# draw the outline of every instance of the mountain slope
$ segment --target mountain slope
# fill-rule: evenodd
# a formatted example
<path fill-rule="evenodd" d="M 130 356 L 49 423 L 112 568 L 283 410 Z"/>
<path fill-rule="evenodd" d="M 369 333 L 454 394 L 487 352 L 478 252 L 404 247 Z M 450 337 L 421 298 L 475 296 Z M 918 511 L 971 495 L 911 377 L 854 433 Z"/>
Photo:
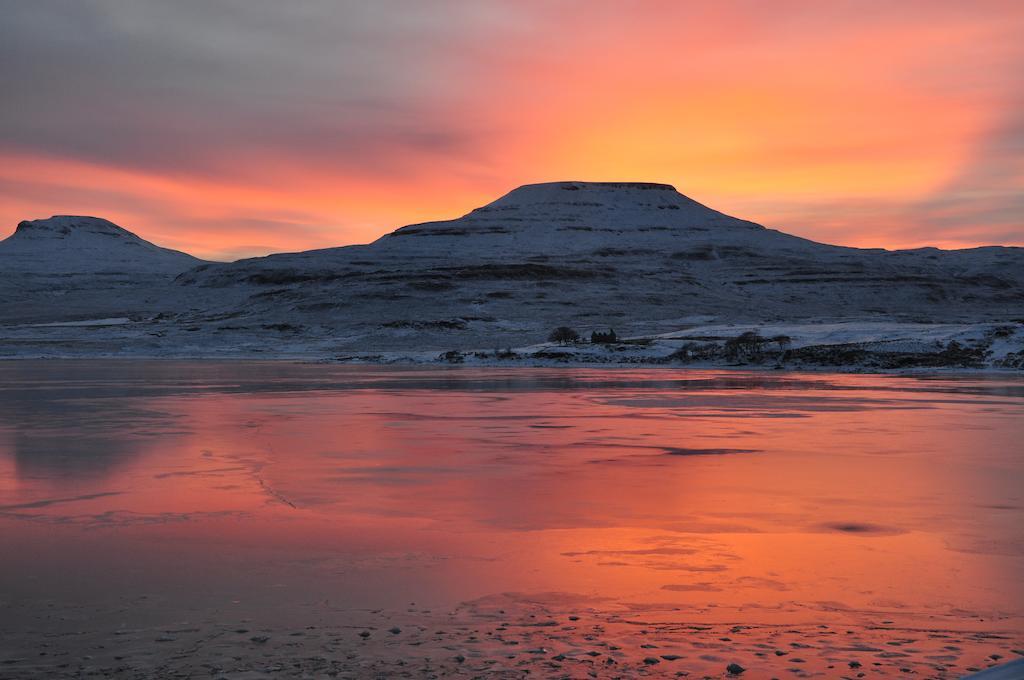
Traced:
<path fill-rule="evenodd" d="M 174 275 L 203 263 L 200 259 L 179 251 L 159 247 L 104 219 L 84 216 L 55 216 L 48 219 L 21 222 L 13 235 L 0 242 L 0 271 L 13 271 L 43 274 L 114 273 L 132 272 Z"/>

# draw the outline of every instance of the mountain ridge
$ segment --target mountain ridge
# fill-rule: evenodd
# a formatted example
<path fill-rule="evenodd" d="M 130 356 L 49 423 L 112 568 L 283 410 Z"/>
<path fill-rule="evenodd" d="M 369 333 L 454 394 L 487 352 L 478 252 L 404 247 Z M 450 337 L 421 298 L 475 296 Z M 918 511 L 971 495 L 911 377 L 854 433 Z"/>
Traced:
<path fill-rule="evenodd" d="M 533 206 L 550 210 L 552 206 L 587 207 L 601 207 L 590 201 L 550 200 L 553 192 L 565 191 L 582 193 L 628 191 L 655 194 L 670 201 L 638 203 L 641 207 L 673 210 L 684 206 L 726 226 L 743 226 L 747 228 L 777 234 L 806 243 L 834 248 L 843 248 L 860 252 L 895 253 L 959 253 L 995 249 L 1024 251 L 1024 247 L 994 244 L 951 249 L 928 246 L 907 249 L 863 248 L 830 244 L 794 235 L 717 211 L 681 193 L 672 184 L 634 181 L 583 181 L 573 180 L 524 184 L 458 218 L 428 221 L 401 226 L 365 244 L 350 244 L 300 251 L 279 252 L 227 262 L 206 261 L 189 253 L 160 246 L 104 218 L 84 215 L 55 215 L 49 218 L 21 221 L 6 239 L 0 239 L 0 256 L 22 236 L 59 238 L 86 232 L 100 235 L 120 237 L 126 241 L 160 251 L 184 255 L 195 261 L 196 266 L 212 264 L 231 264 L 315 253 L 335 252 L 343 249 L 364 247 L 386 242 L 395 237 L 423 233 L 426 228 L 453 225 L 469 219 L 514 211 Z M 623 224 L 611 228 L 603 227 L 608 231 L 622 231 Z M 447 236 L 442 227 L 436 235 Z M 588 228 L 574 229 L 569 231 L 588 231 Z"/>
<path fill-rule="evenodd" d="M 117 280 L 81 273 L 72 285 L 27 273 L 7 277 L 0 247 L 0 325 L 124 318 L 132 323 L 89 331 L 90 343 L 104 337 L 122 350 L 192 355 L 309 352 L 322 356 L 357 353 L 459 350 L 540 344 L 555 326 L 570 326 L 585 333 L 614 327 L 621 337 L 667 337 L 693 326 L 808 324 L 941 324 L 962 329 L 979 323 L 996 330 L 1002 322 L 1024 317 L 1024 248 L 996 246 L 950 251 L 934 249 L 901 250 L 861 249 L 818 243 L 721 213 L 661 184 L 562 182 L 524 185 L 460 217 L 405 226 L 368 243 L 155 271 L 134 273 L 126 266 Z M 84 331 L 44 331 L 24 326 L 16 332 L 18 352 L 45 337 L 78 337 Z M 93 242 L 124 241 L 93 233 Z M 989 337 L 958 329 L 958 338 Z M 148 247 L 124 246 L 120 251 L 149 252 Z"/>

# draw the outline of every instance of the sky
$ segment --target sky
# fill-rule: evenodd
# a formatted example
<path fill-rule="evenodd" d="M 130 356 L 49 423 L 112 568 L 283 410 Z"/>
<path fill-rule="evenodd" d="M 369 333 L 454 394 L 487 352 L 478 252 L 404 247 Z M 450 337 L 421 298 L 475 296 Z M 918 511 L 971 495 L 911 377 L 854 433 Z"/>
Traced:
<path fill-rule="evenodd" d="M 367 242 L 408 223 L 457 217 L 525 183 L 567 180 L 661 181 L 718 210 L 815 240 L 864 247 L 1024 245 L 1024 1 L 713 1 L 509 0 L 505 1 L 331 0 L 0 0 L 0 238 L 23 220 L 73 213 L 106 217 L 152 241 L 215 260 Z"/>

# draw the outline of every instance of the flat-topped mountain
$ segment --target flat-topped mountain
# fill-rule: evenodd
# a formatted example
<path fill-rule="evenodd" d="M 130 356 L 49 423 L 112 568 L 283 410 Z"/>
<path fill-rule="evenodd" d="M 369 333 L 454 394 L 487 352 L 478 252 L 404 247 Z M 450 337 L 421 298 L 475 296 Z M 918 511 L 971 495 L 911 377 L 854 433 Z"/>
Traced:
<path fill-rule="evenodd" d="M 767 232 L 762 226 L 720 213 L 681 194 L 670 185 L 626 182 L 557 182 L 523 186 L 458 219 L 410 225 L 385 236 L 373 245 L 379 249 L 420 255 L 446 251 L 454 247 L 473 252 L 494 248 L 522 252 L 581 252 L 603 247 L 671 247 L 679 241 L 713 237 L 722 244 L 758 239 L 751 231 Z"/>
<path fill-rule="evenodd" d="M 624 229 L 642 233 L 663 227 L 676 228 L 721 226 L 762 228 L 757 225 L 730 217 L 703 205 L 683 195 L 670 185 L 662 184 L 623 182 L 555 182 L 522 186 L 459 219 L 413 225 L 397 230 L 393 236 L 413 234 L 443 234 L 448 227 L 470 227 L 476 224 L 484 231 L 497 225 L 502 229 L 510 229 L 516 224 L 547 227 L 554 231 L 601 231 L 617 233 Z"/>
<path fill-rule="evenodd" d="M 0 271 L 17 271 L 39 274 L 118 273 L 126 272 L 155 273 L 174 275 L 203 263 L 203 261 L 183 252 L 160 247 L 107 220 L 95 217 L 62 215 L 44 219 L 21 222 L 11 236 L 0 242 Z"/>
<path fill-rule="evenodd" d="M 438 299 L 451 304 L 453 290 L 468 293 L 472 282 L 514 282 L 514 289 L 473 304 L 478 308 L 500 306 L 495 300 L 528 297 L 534 310 L 552 305 L 554 296 L 578 304 L 600 290 L 601 307 L 621 306 L 616 312 L 646 319 L 726 312 L 740 317 L 805 318 L 823 315 L 933 313 L 948 316 L 1009 313 L 1024 301 L 1024 248 L 995 247 L 945 251 L 932 248 L 904 251 L 850 248 L 817 243 L 718 212 L 687 197 L 668 184 L 575 181 L 526 185 L 460 218 L 409 225 L 368 244 L 277 255 L 201 267 L 178 277 L 184 285 L 215 287 L 290 285 L 289 293 L 317 296 L 356 287 L 385 301 L 418 297 L 418 305 L 432 305 L 431 291 L 450 291 Z M 568 280 L 588 282 L 562 286 L 554 283 Z"/>

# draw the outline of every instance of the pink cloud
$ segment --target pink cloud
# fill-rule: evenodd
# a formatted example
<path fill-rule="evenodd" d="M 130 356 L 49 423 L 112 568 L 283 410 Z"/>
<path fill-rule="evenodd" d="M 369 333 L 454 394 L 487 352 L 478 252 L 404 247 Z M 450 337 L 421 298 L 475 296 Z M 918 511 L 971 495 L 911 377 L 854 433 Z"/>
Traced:
<path fill-rule="evenodd" d="M 9 103 L 0 114 L 0 220 L 11 228 L 20 220 L 64 211 L 101 214 L 160 242 L 212 258 L 365 242 L 405 223 L 459 215 L 525 182 L 572 178 L 665 181 L 719 209 L 817 240 L 868 246 L 1024 244 L 1022 94 L 1024 7 L 1017 3 L 876 2 L 703 3 L 643 2 L 626 5 L 573 2 L 487 6 L 454 2 L 400 12 L 387 4 L 359 9 L 314 1 L 299 11 L 285 7 L 139 6 L 115 0 L 17 5 L 0 29 L 0 60 Z"/>

